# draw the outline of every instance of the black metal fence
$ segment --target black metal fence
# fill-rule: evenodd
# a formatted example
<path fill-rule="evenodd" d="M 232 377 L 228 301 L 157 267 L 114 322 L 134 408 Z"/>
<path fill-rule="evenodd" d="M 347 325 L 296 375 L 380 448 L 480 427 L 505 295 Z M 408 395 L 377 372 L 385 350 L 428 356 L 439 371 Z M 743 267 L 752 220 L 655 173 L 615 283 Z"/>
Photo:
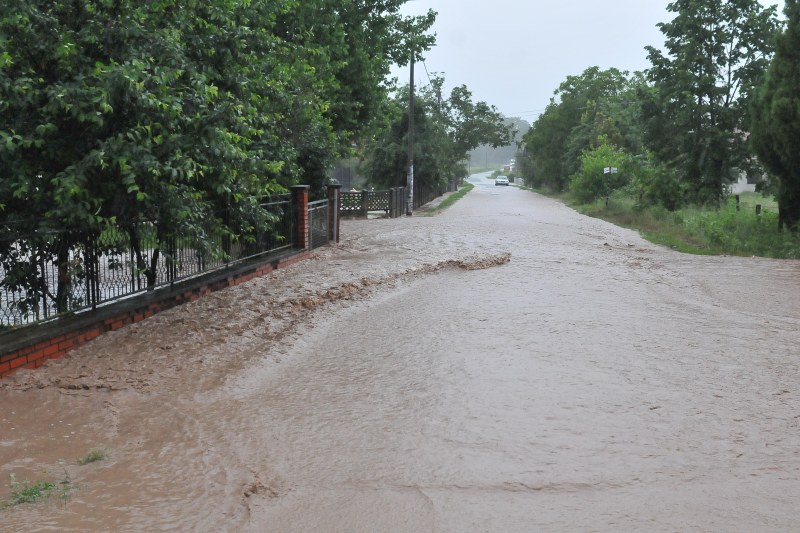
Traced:
<path fill-rule="evenodd" d="M 328 199 L 311 202 L 308 205 L 308 222 L 309 237 L 308 241 L 312 249 L 325 245 L 328 241 L 329 235 L 329 212 Z"/>
<path fill-rule="evenodd" d="M 10 225 L 0 229 L 0 327 L 30 324 L 68 313 L 93 308 L 105 303 L 164 286 L 266 254 L 279 252 L 293 247 L 295 217 L 290 195 L 280 195 L 263 204 L 273 222 L 270 226 L 236 238 L 220 233 L 197 237 L 176 235 L 165 239 L 159 237 L 156 223 L 141 222 L 125 227 L 110 227 L 93 237 L 76 239 L 65 231 L 54 230 L 36 233 L 34 240 L 21 238 Z"/>

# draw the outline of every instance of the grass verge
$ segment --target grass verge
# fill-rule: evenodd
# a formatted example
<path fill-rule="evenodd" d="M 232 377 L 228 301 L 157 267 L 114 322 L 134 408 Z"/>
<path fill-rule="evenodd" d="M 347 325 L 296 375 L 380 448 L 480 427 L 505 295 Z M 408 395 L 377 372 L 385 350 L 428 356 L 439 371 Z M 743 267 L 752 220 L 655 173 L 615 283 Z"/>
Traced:
<path fill-rule="evenodd" d="M 426 216 L 432 216 L 451 206 L 466 195 L 470 191 L 474 188 L 474 185 L 468 182 L 465 182 L 460 189 L 449 196 L 444 200 L 434 209 L 426 213 Z"/>
<path fill-rule="evenodd" d="M 734 197 L 730 197 L 725 204 L 718 208 L 688 207 L 672 212 L 660 206 L 639 207 L 633 198 L 623 196 L 611 197 L 607 206 L 604 198 L 589 204 L 581 204 L 568 194 L 553 195 L 543 191 L 536 191 L 560 200 L 583 214 L 608 221 L 620 226 L 636 230 L 647 240 L 656 244 L 667 246 L 682 252 L 701 255 L 721 255 L 754 256 L 789 259 L 800 259 L 800 235 L 778 229 L 777 206 L 775 201 L 752 192 L 741 196 L 738 208 Z M 755 205 L 761 205 L 761 214 L 756 214 Z"/>

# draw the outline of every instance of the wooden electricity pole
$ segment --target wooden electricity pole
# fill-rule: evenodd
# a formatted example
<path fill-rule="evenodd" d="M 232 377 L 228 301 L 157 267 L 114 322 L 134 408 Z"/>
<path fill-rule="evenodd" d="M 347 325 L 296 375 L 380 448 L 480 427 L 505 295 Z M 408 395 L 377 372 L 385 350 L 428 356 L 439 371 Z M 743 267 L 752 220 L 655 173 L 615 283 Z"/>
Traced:
<path fill-rule="evenodd" d="M 413 150 L 414 146 L 413 142 L 414 126 L 414 58 L 413 53 L 410 62 L 409 108 L 408 109 L 409 116 L 408 127 L 408 156 L 407 179 L 408 198 L 407 203 L 407 208 L 406 212 L 407 216 L 411 216 L 413 211 L 414 171 Z"/>

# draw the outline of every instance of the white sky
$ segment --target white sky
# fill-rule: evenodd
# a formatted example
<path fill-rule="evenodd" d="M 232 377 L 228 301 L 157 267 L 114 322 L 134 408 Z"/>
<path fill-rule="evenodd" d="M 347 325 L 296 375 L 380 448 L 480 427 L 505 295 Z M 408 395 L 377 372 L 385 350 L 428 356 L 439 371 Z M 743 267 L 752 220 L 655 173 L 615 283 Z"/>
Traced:
<path fill-rule="evenodd" d="M 649 68 L 644 46 L 662 47 L 665 38 L 655 24 L 672 20 L 674 14 L 666 11 L 668 0 L 410 0 L 402 10 L 405 15 L 420 15 L 431 9 L 439 13 L 433 30 L 437 35 L 437 46 L 426 54 L 425 63 L 414 67 L 417 84 L 427 84 L 425 66 L 431 75 L 435 72 L 445 76 L 447 93 L 454 86 L 465 84 L 473 94 L 473 100 L 488 102 L 506 116 L 520 117 L 531 123 L 543 111 L 559 84 L 571 75 L 578 75 L 591 66 L 633 71 Z M 408 83 L 408 66 L 392 71 L 401 83 Z M 782 0 L 760 0 L 764 5 L 783 4 Z"/>

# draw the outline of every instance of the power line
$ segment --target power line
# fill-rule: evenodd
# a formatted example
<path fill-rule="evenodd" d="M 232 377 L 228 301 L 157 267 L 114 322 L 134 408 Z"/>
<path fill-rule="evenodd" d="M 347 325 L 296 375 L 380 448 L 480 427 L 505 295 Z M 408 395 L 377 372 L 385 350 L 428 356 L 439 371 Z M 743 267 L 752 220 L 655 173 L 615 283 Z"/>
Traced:
<path fill-rule="evenodd" d="M 542 113 L 547 109 L 545 108 L 541 109 L 538 109 L 525 111 L 521 111 L 508 114 L 510 115 L 521 115 L 536 114 L 540 114 Z"/>
<path fill-rule="evenodd" d="M 442 100 L 441 87 L 436 87 L 437 97 L 439 108 L 441 112 L 442 103 Z M 425 62 L 424 59 L 422 60 L 425 71 L 429 81 L 429 85 L 433 87 L 434 85 L 432 81 Z"/>
<path fill-rule="evenodd" d="M 429 84 L 432 85 L 432 81 L 425 62 L 423 58 L 423 65 L 427 76 L 429 81 Z"/>

